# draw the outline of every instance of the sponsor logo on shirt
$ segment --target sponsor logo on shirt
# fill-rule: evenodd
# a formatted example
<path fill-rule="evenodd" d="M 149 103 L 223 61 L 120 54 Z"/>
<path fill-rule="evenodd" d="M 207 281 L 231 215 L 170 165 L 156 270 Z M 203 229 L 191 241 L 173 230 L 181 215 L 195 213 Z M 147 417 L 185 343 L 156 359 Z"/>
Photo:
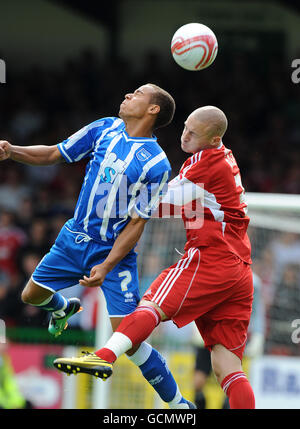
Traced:
<path fill-rule="evenodd" d="M 117 156 L 115 153 L 111 152 L 103 161 L 101 167 L 100 173 L 101 181 L 107 183 L 113 183 L 118 174 L 124 173 L 126 165 L 124 161 L 117 158 Z"/>

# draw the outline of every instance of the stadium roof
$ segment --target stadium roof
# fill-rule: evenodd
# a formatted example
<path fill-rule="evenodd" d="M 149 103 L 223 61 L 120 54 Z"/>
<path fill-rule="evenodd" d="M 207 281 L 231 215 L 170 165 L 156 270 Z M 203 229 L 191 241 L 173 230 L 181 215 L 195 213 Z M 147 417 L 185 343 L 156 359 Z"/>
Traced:
<path fill-rule="evenodd" d="M 91 19 L 101 23 L 104 25 L 115 27 L 117 25 L 118 17 L 118 9 L 123 1 L 126 2 L 126 0 L 113 0 L 101 2 L 95 2 L 84 0 L 49 0 L 54 2 L 77 11 L 85 15 Z M 270 3 L 280 4 L 285 7 L 292 9 L 298 13 L 300 13 L 300 4 L 299 0 L 264 0 Z M 243 0 L 229 0 L 231 1 L 235 1 L 240 3 Z M 243 1 L 249 2 L 249 0 L 245 0 Z M 143 0 L 139 0 L 142 2 Z M 182 0 L 183 2 L 186 0 Z"/>
<path fill-rule="evenodd" d="M 76 10 L 91 19 L 101 23 L 104 25 L 114 25 L 118 17 L 118 9 L 120 0 L 112 0 L 108 2 L 95 2 L 84 0 L 49 0 L 56 3 L 63 7 L 67 7 L 76 11 Z"/>

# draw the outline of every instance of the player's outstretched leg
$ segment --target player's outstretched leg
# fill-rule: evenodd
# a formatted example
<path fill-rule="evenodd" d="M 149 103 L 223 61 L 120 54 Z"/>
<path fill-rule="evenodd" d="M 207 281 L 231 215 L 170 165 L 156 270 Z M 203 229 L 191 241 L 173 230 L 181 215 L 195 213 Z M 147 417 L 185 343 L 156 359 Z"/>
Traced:
<path fill-rule="evenodd" d="M 148 353 L 149 347 L 151 352 L 144 362 L 144 358 L 137 364 L 146 380 L 149 382 L 159 395 L 162 400 L 167 403 L 171 409 L 195 409 L 196 407 L 193 403 L 183 398 L 177 385 L 163 357 L 154 349 L 146 343 L 142 343 L 140 348 L 130 359 L 135 363 L 143 355 L 146 348 Z M 113 364 L 103 359 L 94 353 L 83 352 L 84 356 L 65 358 L 57 358 L 54 362 L 54 366 L 60 371 L 64 372 L 69 375 L 73 374 L 84 373 L 106 380 L 113 374 Z"/>
<path fill-rule="evenodd" d="M 137 307 L 135 311 L 127 316 L 125 316 L 117 329 L 113 334 L 104 347 L 94 353 L 79 357 L 63 358 L 59 358 L 54 361 L 54 366 L 60 370 L 69 373 L 83 372 L 88 368 L 90 374 L 103 379 L 101 370 L 100 372 L 98 367 L 104 366 L 107 364 L 112 366 L 112 365 L 120 355 L 130 350 L 133 346 L 137 346 L 143 342 L 151 333 L 160 321 L 159 313 L 153 308 L 150 307 L 145 309 L 141 307 Z M 134 337 L 134 341 L 130 339 L 132 333 Z"/>
<path fill-rule="evenodd" d="M 189 409 L 196 408 L 195 405 L 183 398 L 175 381 L 163 357 L 147 343 L 143 342 L 151 333 L 160 321 L 159 314 L 155 309 L 147 307 L 138 307 L 138 309 L 123 319 L 117 330 L 108 341 L 104 347 L 94 353 L 82 357 L 74 358 L 60 358 L 53 361 L 56 368 L 69 374 L 81 372 L 85 372 L 103 379 L 107 379 L 112 373 L 112 365 L 119 356 L 129 350 L 134 346 L 141 344 L 139 348 L 130 358 L 140 369 L 143 375 L 158 393 L 162 400 L 168 403 L 170 408 L 179 409 Z"/>
<path fill-rule="evenodd" d="M 67 358 L 59 358 L 54 361 L 54 366 L 59 370 L 68 374 L 85 373 L 96 377 L 105 380 L 112 374 L 112 364 L 100 358 L 94 353 L 82 352 L 84 354 L 83 356 Z"/>

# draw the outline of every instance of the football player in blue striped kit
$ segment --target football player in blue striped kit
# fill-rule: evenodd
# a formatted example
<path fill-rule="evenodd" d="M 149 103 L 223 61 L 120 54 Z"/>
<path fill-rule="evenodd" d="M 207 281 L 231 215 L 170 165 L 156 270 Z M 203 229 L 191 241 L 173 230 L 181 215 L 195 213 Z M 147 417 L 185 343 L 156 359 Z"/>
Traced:
<path fill-rule="evenodd" d="M 146 222 L 157 207 L 161 197 L 166 190 L 171 170 L 168 159 L 153 134 L 153 130 L 167 125 L 172 121 L 175 110 L 175 102 L 168 92 L 153 84 L 144 84 L 132 93 L 128 93 L 120 106 L 119 117 L 108 117 L 100 119 L 86 126 L 58 145 L 21 147 L 12 145 L 6 141 L 0 141 L 0 161 L 8 158 L 23 163 L 34 165 L 49 165 L 65 161 L 69 163 L 76 162 L 84 158 L 88 159 L 85 176 L 75 210 L 74 217 L 66 222 L 50 251 L 41 261 L 23 290 L 22 299 L 25 303 L 37 306 L 52 313 L 48 330 L 55 336 L 60 335 L 67 324 L 67 320 L 81 309 L 79 298 L 66 299 L 59 291 L 79 283 L 83 286 L 96 286 L 99 282 L 103 291 L 113 330 L 116 329 L 124 316 L 134 311 L 140 299 L 138 286 L 137 257 L 134 249 L 143 231 Z M 159 379 L 159 383 L 152 384 L 162 399 L 172 408 L 189 408 L 194 406 L 183 398 L 174 379 L 161 355 L 145 342 L 128 352 L 129 359 L 140 368 L 145 378 L 150 382 Z M 131 300 L 126 299 L 125 294 L 130 294 Z"/>

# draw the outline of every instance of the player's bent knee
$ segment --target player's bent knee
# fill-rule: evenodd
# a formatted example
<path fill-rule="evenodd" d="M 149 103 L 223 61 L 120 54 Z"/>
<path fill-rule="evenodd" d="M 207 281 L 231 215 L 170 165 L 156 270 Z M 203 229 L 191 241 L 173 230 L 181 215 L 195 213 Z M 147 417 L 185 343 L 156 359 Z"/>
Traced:
<path fill-rule="evenodd" d="M 38 305 L 46 299 L 51 295 L 52 295 L 52 292 L 42 288 L 37 285 L 30 279 L 23 290 L 21 296 L 22 303 L 34 305 Z"/>
<path fill-rule="evenodd" d="M 26 304 L 31 304 L 31 299 L 30 292 L 26 286 L 25 287 L 22 292 L 21 297 L 22 302 Z"/>
<path fill-rule="evenodd" d="M 165 315 L 165 314 L 157 304 L 151 301 L 146 300 L 142 299 L 139 304 L 139 306 L 147 306 L 154 307 L 159 314 L 160 314 L 161 320 L 162 321 L 169 320 L 168 316 Z"/>
<path fill-rule="evenodd" d="M 35 305 L 39 304 L 41 301 L 41 299 L 34 299 L 34 298 L 30 292 L 29 290 L 24 289 L 21 295 L 21 299 L 24 304 L 28 304 Z"/>

